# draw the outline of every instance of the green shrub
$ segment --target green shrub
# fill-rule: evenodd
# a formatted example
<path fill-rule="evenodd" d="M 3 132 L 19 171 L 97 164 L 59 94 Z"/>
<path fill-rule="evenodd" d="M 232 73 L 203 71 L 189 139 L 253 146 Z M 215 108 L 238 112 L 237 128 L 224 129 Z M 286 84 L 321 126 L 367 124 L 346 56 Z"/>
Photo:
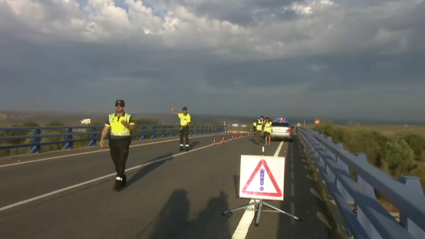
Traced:
<path fill-rule="evenodd" d="M 379 132 L 373 130 L 355 127 L 355 128 L 337 126 L 332 121 L 326 121 L 314 127 L 312 129 L 331 137 L 335 143 L 343 143 L 346 150 L 352 153 L 366 153 L 368 161 L 382 170 L 393 176 L 398 178 L 402 175 L 412 175 L 421 177 L 424 184 L 425 176 L 425 138 L 413 133 L 403 133 L 391 138 L 385 136 Z"/>

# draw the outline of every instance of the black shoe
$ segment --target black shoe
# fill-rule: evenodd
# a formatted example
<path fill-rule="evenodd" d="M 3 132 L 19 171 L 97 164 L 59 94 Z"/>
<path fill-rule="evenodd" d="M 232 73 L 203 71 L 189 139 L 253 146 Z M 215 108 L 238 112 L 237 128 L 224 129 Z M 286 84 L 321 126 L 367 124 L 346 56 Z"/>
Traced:
<path fill-rule="evenodd" d="M 189 151 L 189 149 L 191 148 L 187 147 L 186 146 L 185 151 Z"/>
<path fill-rule="evenodd" d="M 127 178 L 125 174 L 123 177 L 122 185 L 121 183 L 122 187 L 125 187 L 127 180 Z"/>
<path fill-rule="evenodd" d="M 180 147 L 180 151 L 183 151 L 183 147 Z"/>
<path fill-rule="evenodd" d="M 114 187 L 113 189 L 118 192 L 122 190 L 123 179 L 118 179 L 118 176 L 115 181 Z"/>

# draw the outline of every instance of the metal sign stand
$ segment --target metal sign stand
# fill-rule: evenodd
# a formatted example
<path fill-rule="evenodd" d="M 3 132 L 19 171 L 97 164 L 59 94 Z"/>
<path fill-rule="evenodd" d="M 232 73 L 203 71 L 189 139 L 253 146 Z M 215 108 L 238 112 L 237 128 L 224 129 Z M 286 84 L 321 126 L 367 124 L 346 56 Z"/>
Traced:
<path fill-rule="evenodd" d="M 260 216 L 261 216 L 261 212 L 272 212 L 281 213 L 293 218 L 296 220 L 301 221 L 301 219 L 291 214 L 273 206 L 263 201 L 263 199 L 259 199 L 259 201 L 255 200 L 256 202 L 232 209 L 223 212 L 222 215 L 227 215 L 230 217 L 232 216 L 234 211 L 237 211 L 249 208 L 249 207 L 254 206 L 254 211 L 258 212 L 257 213 L 255 222 L 255 226 L 259 226 Z M 264 156 L 264 145 L 262 148 L 262 156 Z M 270 208 L 272 208 L 268 210 L 264 209 L 264 205 Z"/>

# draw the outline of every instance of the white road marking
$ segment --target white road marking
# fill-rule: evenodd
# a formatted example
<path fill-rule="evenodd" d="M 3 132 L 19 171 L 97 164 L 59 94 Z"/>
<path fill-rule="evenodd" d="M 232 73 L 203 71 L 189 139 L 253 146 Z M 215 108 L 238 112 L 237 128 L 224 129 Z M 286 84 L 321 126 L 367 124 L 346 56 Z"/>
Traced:
<path fill-rule="evenodd" d="M 292 181 L 291 186 L 291 196 L 295 196 L 294 184 Z"/>
<path fill-rule="evenodd" d="M 232 234 L 232 239 L 242 239 L 246 238 L 247 233 L 251 223 L 255 215 L 255 210 L 254 206 L 249 206 L 245 211 L 233 235 Z M 252 198 L 249 203 L 250 204 L 255 202 L 254 198 L 253 200 Z"/>
<path fill-rule="evenodd" d="M 282 148 L 284 142 L 282 140 L 278 147 L 273 156 L 274 157 L 278 157 Z"/>
<path fill-rule="evenodd" d="M 13 166 L 26 164 L 39 162 L 51 160 L 56 159 L 71 157 L 90 154 L 103 152 L 108 151 L 110 150 L 108 149 L 100 149 L 96 151 L 85 152 L 72 154 L 57 156 L 39 159 L 22 162 L 12 163 L 10 164 L 0 165 L 0 168 L 8 167 Z M 130 145 L 130 148 L 135 147 L 149 146 L 150 145 L 165 143 L 180 140 L 178 139 L 171 139 L 169 140 L 164 140 L 147 143 L 140 144 L 134 145 Z M 192 137 L 192 139 L 210 137 L 214 135 L 207 135 L 209 136 L 204 136 Z"/>
<path fill-rule="evenodd" d="M 291 201 L 291 214 L 294 215 L 295 214 L 294 207 L 295 209 L 294 205 L 294 201 Z M 292 225 L 295 225 L 295 221 L 294 218 L 291 218 L 291 221 Z"/>
<path fill-rule="evenodd" d="M 25 204 L 53 195 L 72 189 L 85 185 L 111 177 L 116 177 L 116 172 L 103 176 L 87 181 L 77 184 L 64 188 L 48 193 L 44 194 L 25 200 L 5 206 L 0 208 L 0 212 L 9 209 Z M 212 144 L 211 144 L 199 148 L 193 149 L 187 152 L 184 152 L 173 155 L 159 159 L 154 161 L 129 168 L 125 170 L 125 172 L 134 171 L 132 170 L 138 169 L 151 164 L 156 163 L 173 158 L 174 158 L 193 152 L 201 150 L 207 148 L 216 146 Z M 222 144 L 220 141 L 217 145 Z"/>
<path fill-rule="evenodd" d="M 291 172 L 292 186 L 291 190 L 292 196 L 295 196 L 294 174 L 293 165 L 293 144 L 291 144 L 291 160 L 292 168 Z M 295 213 L 295 211 L 294 200 L 291 200 L 291 214 L 294 215 Z M 291 222 L 292 223 L 290 224 L 295 225 L 295 221 L 292 217 Z"/>
<path fill-rule="evenodd" d="M 250 207 L 246 209 L 234 233 L 232 236 L 232 239 L 245 239 L 247 235 L 250 225 L 252 222 L 254 218 L 255 214 L 254 206 L 250 206 Z M 278 157 L 283 145 L 283 140 L 279 145 L 273 156 Z M 255 202 L 255 200 L 251 199 L 249 203 L 250 204 Z"/>

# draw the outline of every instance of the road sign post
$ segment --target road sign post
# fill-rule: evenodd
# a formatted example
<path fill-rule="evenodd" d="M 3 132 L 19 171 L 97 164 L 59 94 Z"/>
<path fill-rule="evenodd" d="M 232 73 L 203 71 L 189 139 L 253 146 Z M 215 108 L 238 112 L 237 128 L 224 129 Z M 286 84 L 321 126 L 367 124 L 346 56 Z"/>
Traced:
<path fill-rule="evenodd" d="M 284 189 L 285 167 L 285 157 L 279 157 L 251 155 L 241 155 L 240 163 L 239 198 L 245 198 L 254 199 L 255 203 L 249 204 L 223 212 L 223 215 L 233 215 L 234 211 L 242 210 L 252 206 L 257 213 L 255 222 L 255 226 L 259 225 L 260 216 L 262 211 L 267 212 L 278 212 L 289 216 L 300 221 L 299 218 L 271 205 L 262 201 L 265 200 L 284 201 Z M 266 210 L 262 208 L 265 206 L 271 208 L 271 210 Z"/>

